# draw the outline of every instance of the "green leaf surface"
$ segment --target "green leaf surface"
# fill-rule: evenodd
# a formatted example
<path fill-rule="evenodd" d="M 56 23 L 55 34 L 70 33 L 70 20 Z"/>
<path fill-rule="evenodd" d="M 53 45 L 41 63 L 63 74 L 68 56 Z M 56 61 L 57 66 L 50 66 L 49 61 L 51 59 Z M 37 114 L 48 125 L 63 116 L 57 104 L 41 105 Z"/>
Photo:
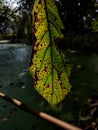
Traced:
<path fill-rule="evenodd" d="M 62 101 L 66 95 L 67 95 L 71 88 L 71 86 L 69 82 L 67 70 L 65 66 L 65 62 L 64 60 L 65 58 L 61 51 L 58 49 L 55 43 L 55 39 L 59 37 L 61 37 L 62 39 L 63 36 L 60 30 L 64 28 L 58 13 L 57 8 L 55 4 L 54 0 L 35 0 L 34 6 L 32 14 L 33 14 L 33 24 L 35 39 L 36 39 L 34 45 L 34 52 L 31 63 L 29 69 L 30 72 L 34 80 L 34 86 L 35 88 L 42 97 L 52 106 Z"/>

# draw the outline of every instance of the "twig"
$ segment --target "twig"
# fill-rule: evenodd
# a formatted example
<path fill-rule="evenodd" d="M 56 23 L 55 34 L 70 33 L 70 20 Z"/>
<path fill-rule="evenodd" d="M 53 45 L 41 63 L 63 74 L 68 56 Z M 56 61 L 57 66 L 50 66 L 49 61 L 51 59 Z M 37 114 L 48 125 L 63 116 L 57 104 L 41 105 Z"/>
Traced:
<path fill-rule="evenodd" d="M 91 122 L 91 124 L 84 129 L 82 130 L 89 130 L 87 129 L 91 128 L 95 130 L 97 127 L 96 126 L 96 122 Z"/>
<path fill-rule="evenodd" d="M 88 105 L 91 107 L 95 107 L 98 106 L 98 102 L 96 103 Z"/>
<path fill-rule="evenodd" d="M 68 130 L 83 130 L 79 128 L 70 124 L 56 118 L 50 115 L 43 112 L 37 112 L 34 110 L 30 108 L 25 104 L 18 100 L 13 98 L 11 98 L 7 96 L 3 93 L 0 92 L 0 97 L 5 100 L 15 105 L 21 109 L 22 110 L 26 111 L 26 112 L 39 117 L 42 119 L 43 119 L 49 122 L 62 128 Z"/>
<path fill-rule="evenodd" d="M 87 129 L 91 128 L 91 123 L 90 125 L 83 129 L 83 130 L 87 130 Z"/>

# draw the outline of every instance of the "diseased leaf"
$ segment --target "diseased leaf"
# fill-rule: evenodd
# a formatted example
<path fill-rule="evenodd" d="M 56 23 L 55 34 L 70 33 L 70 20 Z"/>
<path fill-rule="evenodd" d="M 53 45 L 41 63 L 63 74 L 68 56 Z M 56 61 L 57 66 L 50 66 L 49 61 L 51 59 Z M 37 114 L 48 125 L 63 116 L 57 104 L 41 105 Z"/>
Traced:
<path fill-rule="evenodd" d="M 57 8 L 55 4 L 54 0 L 35 0 L 34 6 L 32 14 L 33 14 L 33 23 L 34 33 L 36 40 L 34 46 L 34 52 L 29 70 L 34 80 L 34 86 L 35 88 L 42 97 L 44 97 L 50 105 L 54 105 L 62 101 L 66 95 L 67 95 L 71 88 L 71 86 L 69 82 L 67 71 L 66 69 L 64 60 L 65 58 L 63 54 L 61 52 L 56 46 L 54 40 L 59 37 L 63 37 L 63 36 L 60 30 L 64 28 L 58 13 Z"/>

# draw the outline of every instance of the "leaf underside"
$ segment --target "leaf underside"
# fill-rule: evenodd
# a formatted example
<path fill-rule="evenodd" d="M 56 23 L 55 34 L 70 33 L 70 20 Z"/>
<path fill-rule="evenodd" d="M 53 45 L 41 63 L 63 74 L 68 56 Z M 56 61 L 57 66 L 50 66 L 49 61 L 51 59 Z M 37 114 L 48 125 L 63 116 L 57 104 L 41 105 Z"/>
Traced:
<path fill-rule="evenodd" d="M 54 41 L 55 41 L 56 38 L 61 37 L 63 36 L 60 30 L 64 28 L 58 13 L 57 8 L 55 4 L 54 0 L 35 0 L 34 7 L 32 12 L 33 18 L 33 24 L 34 34 L 36 39 L 34 45 L 34 52 L 31 63 L 29 69 L 34 81 L 34 86 L 35 88 L 42 97 L 52 106 L 61 102 L 68 93 L 70 91 L 71 87 L 70 83 L 69 83 L 67 71 L 65 67 L 65 63 L 64 61 L 65 57 L 64 56 L 61 52 L 56 46 Z"/>

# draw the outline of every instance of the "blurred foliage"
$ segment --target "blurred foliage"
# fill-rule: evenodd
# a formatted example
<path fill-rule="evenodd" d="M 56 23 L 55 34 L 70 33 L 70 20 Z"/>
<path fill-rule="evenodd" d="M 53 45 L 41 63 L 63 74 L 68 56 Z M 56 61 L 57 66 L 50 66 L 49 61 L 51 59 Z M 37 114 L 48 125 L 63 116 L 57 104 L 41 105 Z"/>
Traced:
<path fill-rule="evenodd" d="M 88 29 L 92 30 L 92 29 L 96 30 L 96 28 L 93 28 L 93 23 L 92 25 L 93 20 L 94 20 L 98 19 L 98 12 L 95 10 L 98 10 L 98 5 L 96 1 L 96 0 L 63 0 L 55 0 L 56 2 L 57 8 L 58 6 L 59 13 L 65 26 L 65 31 L 67 32 L 71 31 L 72 32 L 83 32 Z M 13 30 L 17 30 L 18 29 L 17 33 L 23 32 L 24 34 L 25 26 L 27 29 L 26 23 L 28 20 L 28 16 L 30 16 L 33 6 L 34 0 L 23 0 L 25 1 L 19 0 L 13 2 L 17 2 L 17 7 L 14 7 L 13 10 L 10 6 L 10 2 L 12 1 L 8 1 L 6 5 L 5 5 L 3 0 L 0 0 L 0 14 L 4 13 L 3 14 L 2 17 L 4 17 L 3 20 L 4 23 L 6 24 L 1 26 L 5 26 L 4 30 L 6 27 L 7 29 L 6 18 L 10 11 L 12 14 L 9 21 L 11 21 L 12 17 L 12 15 L 16 15 L 15 13 L 19 14 L 16 16 L 19 17 L 18 22 L 16 25 L 16 29 Z M 17 18 L 14 18 L 14 21 L 16 24 L 15 19 Z M 0 26 L 2 22 L 2 21 L 0 21 Z M 23 27 L 20 26 L 22 25 Z M 30 27 L 29 30 L 31 29 Z M 20 31 L 21 30 L 23 31 Z"/>
<path fill-rule="evenodd" d="M 66 31 L 77 32 L 81 32 L 86 30 L 84 29 L 92 29 L 92 24 L 91 24 L 94 18 L 96 18 L 97 15 L 98 17 L 98 14 L 96 14 L 97 5 L 96 0 L 85 0 L 87 1 L 83 0 L 69 0 L 63 1 L 65 0 L 60 0 L 57 5 L 60 8 L 58 8 L 64 24 L 65 26 Z"/>
<path fill-rule="evenodd" d="M 18 17 L 18 16 L 13 13 L 15 12 L 12 12 L 10 8 L 6 6 L 1 3 L 0 4 L 0 34 L 4 35 L 10 33 L 11 33 L 15 34 L 16 32 L 16 25 Z"/>
<path fill-rule="evenodd" d="M 98 24 L 98 3 L 97 4 L 96 0 L 65 0 L 55 0 L 60 16 L 65 27 L 65 30 L 63 30 L 65 37 L 68 37 L 65 35 L 69 32 L 78 34 L 82 33 L 95 32 L 98 30 L 97 24 Z M 34 0 L 17 0 L 12 2 L 12 0 L 7 2 L 6 0 L 0 0 L 0 17 L 3 19 L 0 19 L 0 27 L 1 31 L 0 32 L 2 35 L 10 33 L 16 34 L 17 37 L 19 37 L 15 40 L 19 39 L 21 42 L 21 39 L 24 39 L 24 41 L 27 39 L 32 39 L 32 19 L 31 14 L 33 6 Z M 13 9 L 11 6 L 15 3 L 17 3 L 17 7 L 13 6 Z M 32 43 L 32 40 L 31 41 Z"/>
<path fill-rule="evenodd" d="M 32 5 L 29 1 L 29 5 L 27 1 L 27 4 L 26 1 L 20 1 L 18 0 L 13 2 L 11 1 L 7 1 L 6 3 L 6 0 L 1 0 L 0 3 L 0 39 L 6 39 L 4 38 L 10 39 L 15 42 L 16 41 L 24 42 L 25 40 L 25 42 L 32 41 L 32 18 L 30 14 L 31 14 L 31 8 L 33 4 Z M 14 4 L 17 4 L 17 6 L 12 5 Z"/>
<path fill-rule="evenodd" d="M 71 49 L 80 51 L 80 50 L 85 52 L 89 54 L 89 53 L 94 52 L 98 53 L 98 32 L 92 32 L 86 31 L 88 32 L 81 33 L 79 34 L 70 32 L 65 34 L 64 38 L 62 39 L 57 39 L 56 42 L 57 46 L 61 49 Z"/>

